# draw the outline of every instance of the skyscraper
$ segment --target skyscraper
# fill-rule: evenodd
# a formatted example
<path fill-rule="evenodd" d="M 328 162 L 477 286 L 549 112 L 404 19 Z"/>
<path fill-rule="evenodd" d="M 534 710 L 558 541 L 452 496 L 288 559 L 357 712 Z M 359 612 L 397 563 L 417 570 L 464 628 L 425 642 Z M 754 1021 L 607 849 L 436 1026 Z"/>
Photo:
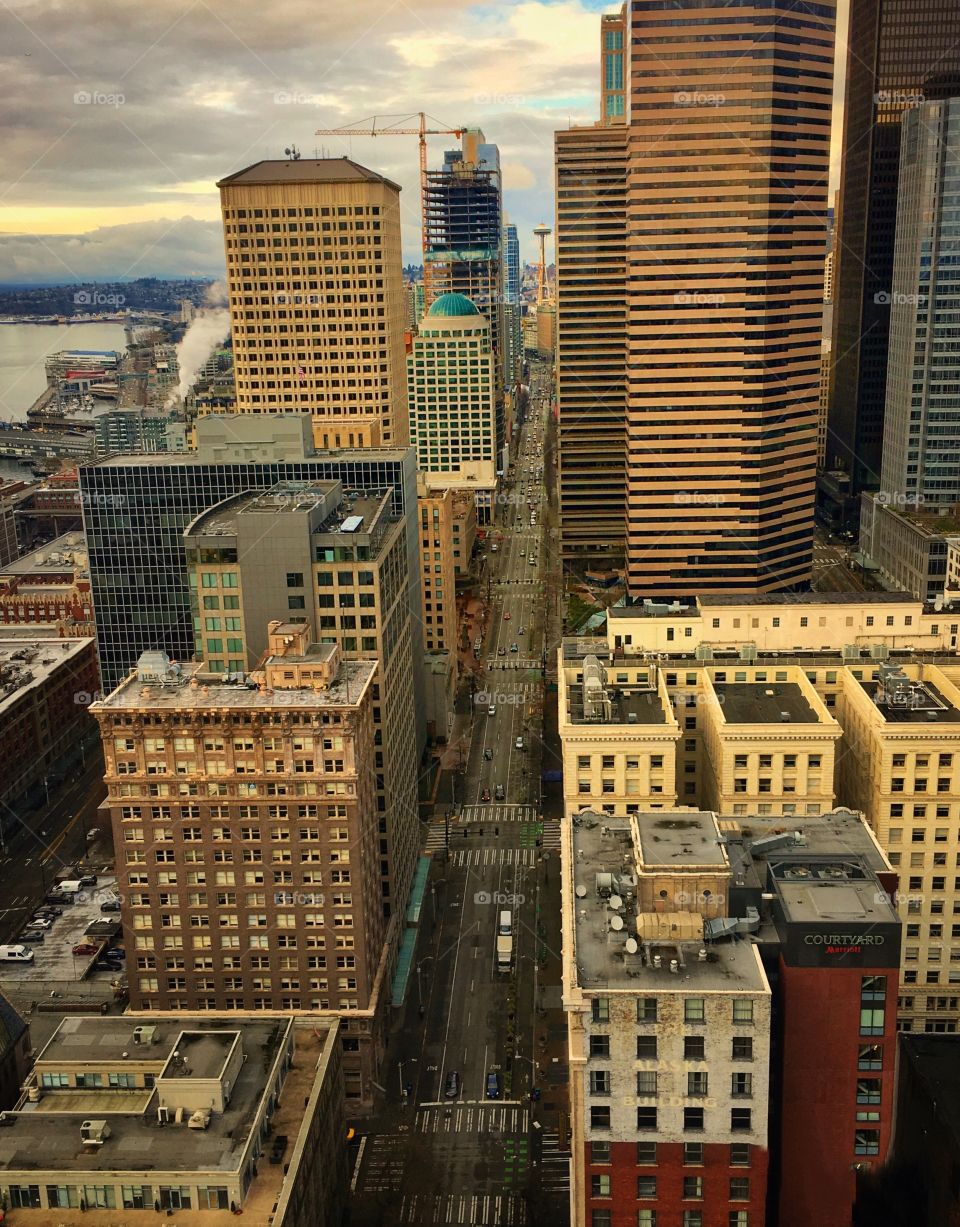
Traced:
<path fill-rule="evenodd" d="M 516 225 L 506 222 L 503 227 L 503 256 L 504 278 L 503 307 L 505 383 L 509 388 L 520 378 L 522 353 L 521 316 L 520 294 L 521 290 L 521 270 L 518 234 Z"/>
<path fill-rule="evenodd" d="M 469 298 L 450 292 L 435 299 L 422 321 L 408 358 L 408 402 L 410 410 L 411 436 L 421 473 L 439 474 L 445 486 L 468 486 L 476 492 L 478 515 L 482 523 L 491 518 L 496 482 L 496 395 L 490 323 Z M 440 481 L 430 482 L 435 489 Z"/>
<path fill-rule="evenodd" d="M 587 503 L 589 464 L 604 475 L 597 510 L 616 483 L 618 397 L 622 395 L 625 419 L 625 536 L 628 590 L 633 597 L 778 590 L 803 584 L 810 574 L 826 218 L 835 4 L 742 3 L 719 31 L 711 3 L 685 0 L 680 26 L 673 8 L 634 1 L 601 24 L 604 112 L 613 126 L 557 135 L 561 507 Z M 574 336 L 591 345 L 590 297 L 601 295 L 608 305 L 599 330 L 609 355 L 602 407 L 586 372 L 599 366 L 588 354 L 567 372 L 568 424 L 587 423 L 564 437 L 564 367 L 577 354 Z M 610 241 L 599 277 L 590 232 L 610 223 Z M 626 209 L 625 226 L 604 209 L 599 191 L 609 191 L 612 210 Z M 593 418 L 605 426 L 603 452 L 590 440 Z M 619 290 L 626 325 L 623 351 L 617 338 Z M 589 556 L 593 538 L 582 528 L 579 548 Z M 617 266 L 617 234 L 624 240 L 622 273 Z M 618 125 L 620 94 L 624 94 L 625 128 Z M 564 526 L 566 553 L 576 544 Z"/>
<path fill-rule="evenodd" d="M 810 576 L 833 70 L 835 3 L 811 5 L 795 0 L 738 4 L 726 30 L 718 30 L 711 2 L 684 4 L 684 23 L 677 26 L 674 9 L 633 1 L 628 11 L 630 40 L 627 202 L 627 566 L 629 591 L 634 596 L 773 591 L 803 584 Z"/>
<path fill-rule="evenodd" d="M 405 446 L 408 440 L 404 355 L 406 304 L 402 275 L 398 185 L 348 159 L 261 161 L 220 181 L 238 412 L 260 414 L 311 413 L 316 445 L 323 448 Z"/>
<path fill-rule="evenodd" d="M 960 97 L 946 100 L 926 102 L 908 111 L 902 120 L 895 250 L 888 311 L 890 323 L 880 497 L 896 506 L 913 506 L 932 511 L 960 501 L 960 353 L 955 339 L 960 308 Z"/>
<path fill-rule="evenodd" d="M 626 129 L 624 125 L 624 33 L 627 14 L 601 17 L 602 119 L 596 126 L 559 130 L 555 135 L 556 185 L 556 346 L 560 527 L 561 557 L 575 565 L 618 565 L 623 563 L 625 530 L 626 263 Z"/>
<path fill-rule="evenodd" d="M 441 294 L 458 293 L 469 298 L 490 321 L 496 385 L 497 413 L 497 452 L 502 448 L 506 435 L 503 399 L 505 372 L 502 304 L 504 295 L 501 177 L 498 146 L 486 142 L 483 133 L 475 128 L 464 131 L 461 150 L 446 151 L 443 168 L 427 172 L 424 203 L 427 247 L 423 255 L 430 268 L 428 309 Z"/>
<path fill-rule="evenodd" d="M 827 443 L 827 468 L 841 467 L 851 474 L 853 492 L 879 487 L 884 426 L 891 283 L 893 268 L 901 123 L 905 114 L 924 100 L 960 92 L 960 7 L 952 0 L 851 0 L 847 66 L 841 186 L 837 221 L 838 237 L 834 295 L 833 376 Z"/>

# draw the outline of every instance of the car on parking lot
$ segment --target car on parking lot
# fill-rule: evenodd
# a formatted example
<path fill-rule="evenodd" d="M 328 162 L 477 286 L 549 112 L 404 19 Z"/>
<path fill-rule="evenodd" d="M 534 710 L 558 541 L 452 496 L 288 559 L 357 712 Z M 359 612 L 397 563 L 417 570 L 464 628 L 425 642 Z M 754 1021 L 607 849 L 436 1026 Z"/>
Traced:
<path fill-rule="evenodd" d="M 500 1099 L 500 1075 L 496 1072 L 492 1071 L 487 1073 L 486 1086 L 486 1099 Z"/>
<path fill-rule="evenodd" d="M 481 793 L 481 801 L 485 802 L 489 802 L 491 800 L 491 796 L 489 788 L 484 788 Z"/>
<path fill-rule="evenodd" d="M 45 938 L 43 931 L 36 929 L 31 930 L 27 929 L 16 940 L 21 943 L 40 943 L 44 942 Z"/>
<path fill-rule="evenodd" d="M 98 878 L 96 874 L 87 874 L 79 876 L 79 879 L 81 886 L 97 886 Z"/>
<path fill-rule="evenodd" d="M 52 891 L 45 895 L 45 902 L 49 904 L 60 906 L 72 904 L 74 901 L 72 896 L 62 892 Z"/>
<path fill-rule="evenodd" d="M 38 917 L 34 917 L 26 926 L 27 929 L 49 930 L 52 926 L 53 922 L 50 918 Z"/>
<path fill-rule="evenodd" d="M 120 961 L 102 958 L 97 960 L 94 966 L 95 970 L 116 973 L 123 970 L 122 965 Z"/>
<path fill-rule="evenodd" d="M 96 954 L 98 949 L 96 944 L 89 942 L 82 942 L 72 946 L 72 954 L 75 956 L 86 956 Z"/>
<path fill-rule="evenodd" d="M 460 1076 L 456 1069 L 448 1072 L 445 1080 L 444 1089 L 444 1098 L 453 1099 L 458 1097 L 460 1090 Z"/>
<path fill-rule="evenodd" d="M 35 917 L 57 918 L 63 914 L 63 907 L 56 905 L 51 905 L 47 904 L 42 906 L 35 911 Z"/>
<path fill-rule="evenodd" d="M 100 904 L 100 911 L 103 913 L 114 913 L 120 911 L 120 904 L 118 900 L 114 899 L 108 899 Z"/>
<path fill-rule="evenodd" d="M 121 961 L 125 959 L 125 952 L 122 948 L 116 947 L 111 947 L 106 950 L 105 957 L 115 959 Z"/>

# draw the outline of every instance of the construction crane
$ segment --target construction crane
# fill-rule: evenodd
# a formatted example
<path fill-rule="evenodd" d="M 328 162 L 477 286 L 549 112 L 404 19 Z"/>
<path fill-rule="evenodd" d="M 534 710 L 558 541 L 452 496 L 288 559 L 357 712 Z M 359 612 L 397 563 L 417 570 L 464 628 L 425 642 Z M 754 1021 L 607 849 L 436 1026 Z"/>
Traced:
<path fill-rule="evenodd" d="M 466 128 L 446 126 L 422 112 L 404 116 L 374 116 L 358 121 L 354 125 L 328 129 L 317 129 L 316 136 L 366 136 L 415 135 L 419 137 L 419 168 L 422 241 L 424 264 L 424 286 L 426 303 L 430 302 L 430 264 L 426 255 L 428 246 L 426 201 L 427 193 L 427 152 L 426 137 L 432 135 L 452 135 L 460 138 Z M 419 120 L 417 127 L 408 126 L 413 119 Z M 437 126 L 427 127 L 428 120 Z"/>

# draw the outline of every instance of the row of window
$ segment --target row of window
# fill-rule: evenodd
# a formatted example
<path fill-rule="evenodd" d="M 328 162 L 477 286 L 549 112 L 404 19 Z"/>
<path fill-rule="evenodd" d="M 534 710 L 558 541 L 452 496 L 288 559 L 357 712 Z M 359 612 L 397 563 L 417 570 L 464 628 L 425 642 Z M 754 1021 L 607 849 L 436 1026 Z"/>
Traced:
<path fill-rule="evenodd" d="M 682 1181 L 682 1196 L 684 1200 L 702 1200 L 704 1195 L 704 1179 L 700 1176 L 683 1176 Z M 730 1177 L 729 1182 L 729 1201 L 748 1201 L 750 1196 L 750 1184 L 749 1177 Z M 604 1173 L 591 1174 L 591 1198 L 603 1198 L 612 1196 L 612 1183 L 611 1176 Z M 636 1200 L 654 1200 L 658 1197 L 656 1176 L 639 1176 L 637 1180 Z"/>
<path fill-rule="evenodd" d="M 636 1022 L 641 1023 L 654 1023 L 658 1022 L 660 999 L 656 997 L 643 997 L 636 1000 Z M 754 1019 L 754 1002 L 752 998 L 738 997 L 731 1002 L 731 1018 L 734 1023 L 752 1023 Z M 706 1022 L 705 999 L 701 997 L 684 997 L 684 1021 L 690 1023 Z M 609 1022 L 609 998 L 595 997 L 591 1003 L 592 1022 Z"/>
<path fill-rule="evenodd" d="M 613 1223 L 612 1210 L 604 1208 L 594 1208 L 591 1212 L 591 1227 L 612 1227 Z M 686 1209 L 682 1213 L 682 1227 L 705 1227 L 704 1213 L 700 1210 Z M 748 1210 L 732 1210 L 728 1212 L 727 1227 L 751 1227 L 750 1216 Z M 640 1208 L 637 1212 L 637 1227 L 658 1227 L 657 1210 Z M 713 1220 L 709 1227 L 715 1227 L 717 1220 Z"/>
<path fill-rule="evenodd" d="M 683 1107 L 683 1131 L 703 1132 L 706 1126 L 706 1109 L 697 1107 Z M 658 1128 L 658 1108 L 650 1106 L 641 1106 L 636 1109 L 636 1131 L 655 1132 Z M 730 1132 L 750 1132 L 752 1128 L 752 1109 L 748 1108 L 730 1108 L 729 1127 Z M 590 1129 L 595 1130 L 607 1130 L 612 1127 L 610 1106 L 591 1105 L 590 1110 Z"/>

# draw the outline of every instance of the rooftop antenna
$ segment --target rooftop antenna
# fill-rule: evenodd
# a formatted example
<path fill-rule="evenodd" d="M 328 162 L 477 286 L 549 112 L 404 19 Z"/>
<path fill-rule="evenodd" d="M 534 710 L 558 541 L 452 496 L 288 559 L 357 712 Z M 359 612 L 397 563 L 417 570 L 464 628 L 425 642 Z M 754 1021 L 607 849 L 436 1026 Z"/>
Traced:
<path fill-rule="evenodd" d="M 284 152 L 287 157 L 293 161 L 300 160 L 301 154 L 294 144 L 289 147 L 285 148 Z"/>

